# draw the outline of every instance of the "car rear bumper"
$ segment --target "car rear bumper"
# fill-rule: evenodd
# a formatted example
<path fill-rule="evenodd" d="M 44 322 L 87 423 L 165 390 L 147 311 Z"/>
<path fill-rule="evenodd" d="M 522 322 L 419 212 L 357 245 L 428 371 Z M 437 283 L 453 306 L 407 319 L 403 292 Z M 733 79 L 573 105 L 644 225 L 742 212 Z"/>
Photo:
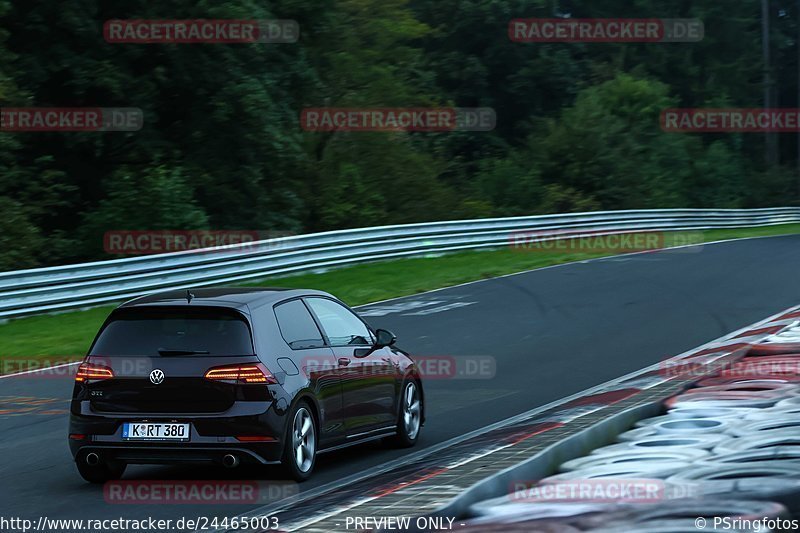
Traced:
<path fill-rule="evenodd" d="M 76 461 L 85 461 L 87 456 L 92 453 L 97 454 L 101 462 L 112 461 L 119 461 L 129 464 L 201 464 L 222 466 L 224 456 L 233 455 L 242 465 L 261 465 L 278 464 L 280 460 L 280 446 L 276 443 L 261 443 L 257 445 L 253 443 L 210 447 L 184 444 L 147 443 L 147 445 L 126 443 L 111 445 L 104 445 L 89 443 L 82 445 L 70 442 L 72 452 Z"/>
<path fill-rule="evenodd" d="M 227 454 L 235 455 L 242 464 L 273 464 L 280 461 L 286 425 L 286 410 L 275 408 L 275 403 L 241 402 L 225 413 L 193 415 L 175 414 L 145 414 L 93 412 L 86 401 L 72 401 L 69 429 L 69 444 L 71 452 L 76 461 L 84 460 L 89 453 L 95 453 L 103 460 L 118 460 L 132 464 L 169 464 L 192 463 L 222 464 L 222 458 Z M 122 437 L 123 425 L 127 422 L 170 422 L 190 424 L 190 435 L 188 441 L 153 441 L 127 440 Z M 253 436 L 264 440 L 252 441 Z M 256 409 L 254 403 L 260 403 Z"/>

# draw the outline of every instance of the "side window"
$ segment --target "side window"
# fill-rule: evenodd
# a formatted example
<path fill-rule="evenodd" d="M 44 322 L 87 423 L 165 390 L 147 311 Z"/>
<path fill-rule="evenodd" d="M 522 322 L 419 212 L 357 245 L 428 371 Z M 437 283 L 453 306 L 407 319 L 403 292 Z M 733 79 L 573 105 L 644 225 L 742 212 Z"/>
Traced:
<path fill-rule="evenodd" d="M 332 346 L 361 345 L 371 345 L 372 336 L 366 325 L 348 309 L 333 301 L 321 298 L 307 298 L 307 302 L 318 319 Z"/>
<path fill-rule="evenodd" d="M 293 349 L 319 348 L 325 345 L 320 331 L 306 307 L 301 300 L 295 300 L 276 306 L 274 309 L 277 320 L 282 336 L 288 345 Z"/>

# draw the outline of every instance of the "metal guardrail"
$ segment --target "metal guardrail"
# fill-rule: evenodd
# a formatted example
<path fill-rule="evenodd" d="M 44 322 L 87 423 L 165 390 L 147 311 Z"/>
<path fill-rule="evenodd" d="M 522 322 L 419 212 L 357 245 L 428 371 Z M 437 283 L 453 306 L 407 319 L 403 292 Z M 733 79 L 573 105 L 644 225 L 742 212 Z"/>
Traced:
<path fill-rule="evenodd" d="M 462 250 L 506 247 L 516 232 L 568 232 L 570 236 L 593 235 L 618 232 L 671 231 L 764 226 L 800 222 L 800 208 L 770 208 L 746 210 L 685 209 L 618 211 L 427 223 L 346 230 L 280 238 L 204 250 L 197 250 L 81 264 L 0 273 L 0 319 L 89 307 L 122 300 L 169 288 L 179 289 L 224 284 L 310 270 L 331 268 L 365 262 Z"/>

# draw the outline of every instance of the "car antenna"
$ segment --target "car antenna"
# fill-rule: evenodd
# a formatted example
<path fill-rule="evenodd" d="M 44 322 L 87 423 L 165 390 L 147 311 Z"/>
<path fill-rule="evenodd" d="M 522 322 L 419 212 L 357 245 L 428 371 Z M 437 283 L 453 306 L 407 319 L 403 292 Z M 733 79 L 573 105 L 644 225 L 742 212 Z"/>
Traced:
<path fill-rule="evenodd" d="M 187 303 L 191 303 L 192 300 L 195 296 L 187 289 L 186 293 Z"/>

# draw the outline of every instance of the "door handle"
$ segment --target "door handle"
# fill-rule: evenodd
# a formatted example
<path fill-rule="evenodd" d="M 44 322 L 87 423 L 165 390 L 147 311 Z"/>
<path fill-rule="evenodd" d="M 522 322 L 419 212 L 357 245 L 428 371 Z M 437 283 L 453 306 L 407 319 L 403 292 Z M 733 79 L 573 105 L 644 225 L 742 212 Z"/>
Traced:
<path fill-rule="evenodd" d="M 344 358 L 339 358 L 338 361 L 339 366 L 347 366 L 350 364 L 350 360 L 349 358 L 343 357 Z"/>

